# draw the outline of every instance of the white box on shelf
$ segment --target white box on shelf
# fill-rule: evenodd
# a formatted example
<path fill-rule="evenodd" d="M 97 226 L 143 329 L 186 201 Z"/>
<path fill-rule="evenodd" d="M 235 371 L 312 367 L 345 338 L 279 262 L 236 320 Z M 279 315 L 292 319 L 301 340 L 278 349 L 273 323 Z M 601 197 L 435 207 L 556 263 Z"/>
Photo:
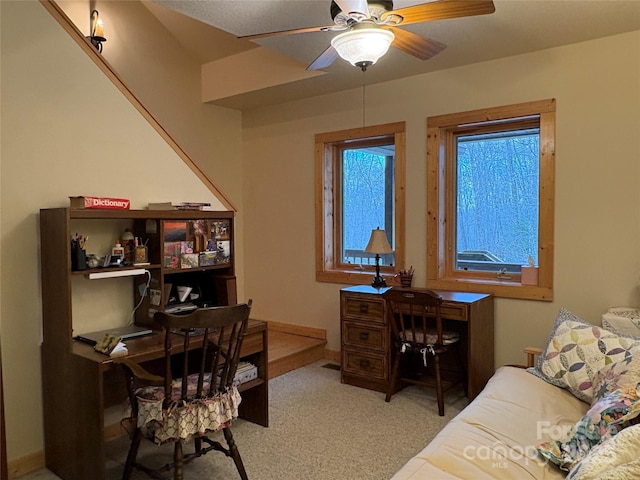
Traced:
<path fill-rule="evenodd" d="M 609 308 L 608 312 L 602 315 L 602 323 L 603 327 L 617 332 L 634 336 L 640 337 L 640 309 L 632 307 L 614 307 Z"/>
<path fill-rule="evenodd" d="M 257 367 L 249 362 L 239 362 L 238 366 L 234 380 L 241 384 L 242 384 L 255 379 L 258 377 L 257 372 Z"/>

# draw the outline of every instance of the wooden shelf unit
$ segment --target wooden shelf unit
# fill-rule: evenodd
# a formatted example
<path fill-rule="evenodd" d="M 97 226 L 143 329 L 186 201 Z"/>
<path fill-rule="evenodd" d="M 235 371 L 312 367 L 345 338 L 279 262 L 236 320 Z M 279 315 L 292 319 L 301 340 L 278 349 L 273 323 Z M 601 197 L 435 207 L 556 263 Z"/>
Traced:
<path fill-rule="evenodd" d="M 104 479 L 105 447 L 104 409 L 125 401 L 126 391 L 123 372 L 114 366 L 111 358 L 95 352 L 91 346 L 73 340 L 73 284 L 77 282 L 76 278 L 93 272 L 124 271 L 142 267 L 150 272 L 154 287 L 162 291 L 162 300 L 158 306 L 150 305 L 150 295 L 140 296 L 140 287 L 148 282 L 147 274 L 113 281 L 133 281 L 133 305 L 140 304 L 135 313 L 135 324 L 153 327 L 153 309 L 162 309 L 167 299 L 166 284 L 197 284 L 204 294 L 201 299 L 212 305 L 228 305 L 237 303 L 234 263 L 233 236 L 234 212 L 125 210 L 73 210 L 66 207 L 40 210 L 42 307 L 43 311 L 42 374 L 46 466 L 63 480 L 91 478 L 99 480 Z M 71 237 L 79 225 L 86 229 L 86 220 L 97 221 L 108 231 L 112 222 L 114 227 L 113 240 L 123 233 L 118 228 L 125 224 L 135 236 L 147 240 L 149 266 L 100 268 L 72 271 L 71 252 Z M 214 222 L 225 221 L 228 246 L 224 263 L 208 266 L 185 268 L 166 268 L 164 258 L 165 224 L 178 221 L 186 223 L 188 228 L 192 221 L 203 221 L 209 229 Z M 265 322 L 251 320 L 243 344 L 241 356 L 258 367 L 258 378 L 241 386 L 242 398 L 239 414 L 245 419 L 268 427 L 268 379 L 267 330 Z M 126 341 L 130 356 L 143 363 L 152 371 L 162 363 L 164 353 L 160 333 Z M 101 280 L 88 280 L 96 285 L 98 290 Z"/>

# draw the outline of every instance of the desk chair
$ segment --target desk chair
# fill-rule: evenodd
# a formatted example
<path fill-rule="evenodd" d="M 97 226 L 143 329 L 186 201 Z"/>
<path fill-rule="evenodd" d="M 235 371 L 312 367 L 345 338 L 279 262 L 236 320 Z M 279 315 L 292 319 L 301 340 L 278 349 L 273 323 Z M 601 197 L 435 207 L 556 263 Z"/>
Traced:
<path fill-rule="evenodd" d="M 124 366 L 132 410 L 132 416 L 137 422 L 123 473 L 123 480 L 129 479 L 133 468 L 143 471 L 153 478 L 162 478 L 159 473 L 174 469 L 174 480 L 183 480 L 183 465 L 211 450 L 217 450 L 232 458 L 242 479 L 247 480 L 245 469 L 231 431 L 231 421 L 237 417 L 241 399 L 234 381 L 243 338 L 247 327 L 251 305 L 251 300 L 247 304 L 199 309 L 185 315 L 176 315 L 158 311 L 154 316 L 154 321 L 164 328 L 165 342 L 164 376 L 149 374 L 137 363 L 126 357 L 116 360 Z M 158 444 L 174 443 L 173 462 L 159 469 L 154 470 L 136 462 L 137 452 L 143 436 Z M 189 366 L 190 355 L 175 353 L 189 350 L 190 342 L 198 342 L 202 345 L 194 369 Z M 208 438 L 206 433 L 217 431 L 222 429 L 227 446 Z M 183 454 L 183 442 L 194 439 L 195 452 Z M 193 329 L 201 330 L 204 335 L 190 335 L 186 333 Z M 174 377 L 171 369 L 181 372 Z"/>
<path fill-rule="evenodd" d="M 388 319 L 391 326 L 394 345 L 391 349 L 395 354 L 391 378 L 385 400 L 389 402 L 399 382 L 430 386 L 435 386 L 436 390 L 439 415 L 444 416 L 444 392 L 459 382 L 457 381 L 446 381 L 441 377 L 440 364 L 441 355 L 451 350 L 456 350 L 461 370 L 464 372 L 464 367 L 457 348 L 460 335 L 456 332 L 443 330 L 440 310 L 442 301 L 441 297 L 430 291 L 414 291 L 392 288 L 382 295 L 387 304 Z M 427 375 L 427 367 L 432 362 L 435 381 Z M 459 380 L 463 380 L 466 375 L 461 373 Z M 402 362 L 402 376 L 399 375 Z"/>

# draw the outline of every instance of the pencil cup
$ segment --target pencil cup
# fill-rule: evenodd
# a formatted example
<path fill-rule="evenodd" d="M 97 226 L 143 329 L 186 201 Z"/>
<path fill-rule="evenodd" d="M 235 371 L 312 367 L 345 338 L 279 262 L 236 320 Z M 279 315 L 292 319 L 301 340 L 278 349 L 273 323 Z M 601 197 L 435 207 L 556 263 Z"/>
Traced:
<path fill-rule="evenodd" d="M 145 246 L 137 246 L 136 248 L 135 246 L 135 251 L 134 264 L 147 263 L 148 261 L 148 256 L 147 247 Z"/>
<path fill-rule="evenodd" d="M 84 270 L 87 268 L 86 261 L 86 254 L 84 250 L 78 246 L 72 246 L 71 251 L 71 262 L 73 271 Z"/>
<path fill-rule="evenodd" d="M 411 287 L 412 283 L 413 275 L 401 275 L 400 277 L 401 285 L 402 287 L 407 288 Z"/>

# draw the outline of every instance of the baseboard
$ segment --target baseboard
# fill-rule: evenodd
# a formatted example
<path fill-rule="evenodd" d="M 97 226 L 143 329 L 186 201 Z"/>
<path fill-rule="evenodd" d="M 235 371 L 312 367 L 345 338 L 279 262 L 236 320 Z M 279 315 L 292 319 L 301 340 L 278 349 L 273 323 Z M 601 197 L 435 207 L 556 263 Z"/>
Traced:
<path fill-rule="evenodd" d="M 15 460 L 7 462 L 9 480 L 12 480 L 36 471 L 45 468 L 45 457 L 44 450 L 35 452 Z"/>
<path fill-rule="evenodd" d="M 45 456 L 44 450 L 41 450 L 18 459 L 8 462 L 9 480 L 13 480 L 46 467 Z M 105 426 L 104 431 L 104 437 L 106 442 L 108 442 L 127 435 L 126 429 L 119 423 Z M 129 427 L 135 428 L 132 422 Z"/>
<path fill-rule="evenodd" d="M 290 324 L 274 321 L 267 321 L 268 330 L 313 338 L 322 340 L 326 340 L 326 330 L 312 327 Z"/>
<path fill-rule="evenodd" d="M 330 350 L 325 348 L 324 352 L 324 356 L 323 358 L 327 360 L 330 360 L 337 363 L 341 363 L 341 353 L 340 351 L 336 351 Z"/>

